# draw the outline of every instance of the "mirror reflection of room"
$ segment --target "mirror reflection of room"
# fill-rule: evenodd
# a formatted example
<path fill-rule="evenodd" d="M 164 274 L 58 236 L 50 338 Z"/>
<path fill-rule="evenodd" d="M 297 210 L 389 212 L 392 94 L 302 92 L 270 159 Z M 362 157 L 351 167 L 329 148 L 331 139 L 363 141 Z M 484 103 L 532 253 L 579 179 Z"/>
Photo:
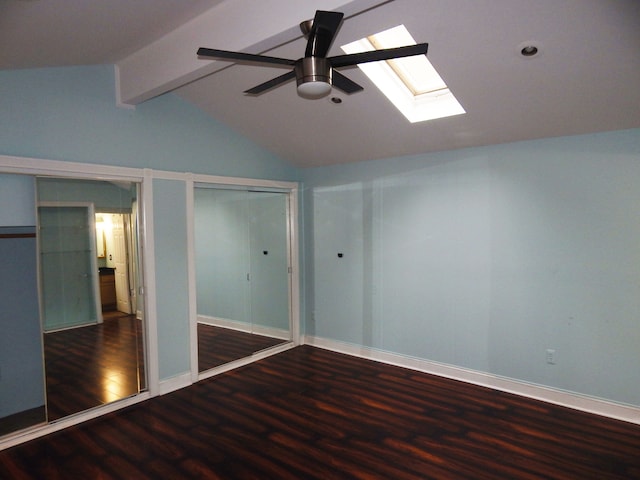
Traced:
<path fill-rule="evenodd" d="M 291 339 L 289 302 L 289 250 L 287 220 L 287 192 L 262 192 L 214 188 L 205 184 L 195 187 L 194 211 L 198 332 L 198 370 L 202 372 L 290 341 Z"/>
<path fill-rule="evenodd" d="M 137 263 L 137 186 L 129 182 L 103 182 L 69 179 L 38 178 L 37 183 L 43 330 L 48 421 L 52 421 L 81 411 L 134 395 L 145 389 L 143 328 L 141 303 L 136 295 L 139 278 Z"/>
<path fill-rule="evenodd" d="M 0 254 L 3 260 L 0 276 L 3 333 L 0 337 L 0 436 L 49 422 L 140 393 L 147 388 L 145 364 L 144 303 L 137 293 L 142 282 L 138 241 L 139 218 L 138 183 L 126 181 L 100 181 L 0 173 Z"/>

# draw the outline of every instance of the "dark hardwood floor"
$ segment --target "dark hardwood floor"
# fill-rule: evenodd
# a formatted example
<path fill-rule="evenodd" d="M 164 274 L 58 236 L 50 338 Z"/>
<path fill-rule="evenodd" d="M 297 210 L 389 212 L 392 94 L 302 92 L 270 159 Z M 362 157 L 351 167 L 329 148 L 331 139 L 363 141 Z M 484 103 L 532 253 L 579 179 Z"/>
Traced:
<path fill-rule="evenodd" d="M 198 368 L 199 372 L 205 371 L 218 366 L 243 358 L 250 356 L 254 353 L 286 342 L 285 340 L 209 325 L 198 322 L 197 328 L 198 336 Z"/>
<path fill-rule="evenodd" d="M 609 419 L 417 372 L 304 346 L 296 348 L 185 388 L 8 450 L 0 452 L 0 478 L 23 479 L 345 479 L 640 479 L 640 426 Z"/>
<path fill-rule="evenodd" d="M 104 312 L 104 323 L 44 334 L 45 368 L 48 417 L 50 421 L 135 394 L 145 388 L 144 361 L 141 321 L 136 319 L 134 315 L 128 315 L 118 312 Z"/>

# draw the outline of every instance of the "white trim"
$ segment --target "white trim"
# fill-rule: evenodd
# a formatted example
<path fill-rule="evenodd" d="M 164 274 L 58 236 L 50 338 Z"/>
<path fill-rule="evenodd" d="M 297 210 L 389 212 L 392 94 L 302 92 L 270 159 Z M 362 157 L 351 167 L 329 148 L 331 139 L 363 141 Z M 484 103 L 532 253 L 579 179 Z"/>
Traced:
<path fill-rule="evenodd" d="M 302 343 L 300 323 L 300 279 L 299 244 L 300 240 L 299 231 L 299 215 L 298 210 L 299 194 L 298 185 L 295 183 L 290 192 L 289 203 L 289 234 L 288 236 L 290 244 L 290 267 L 291 271 L 289 280 L 290 282 L 290 295 L 291 323 L 290 327 L 291 331 L 291 337 L 295 345 L 299 345 Z"/>
<path fill-rule="evenodd" d="M 252 355 L 227 363 L 203 372 L 199 374 L 198 379 L 199 381 L 210 378 L 245 365 L 247 365 L 254 362 L 283 352 L 295 348 L 296 345 L 292 342 L 288 342 L 281 345 L 278 345 L 256 352 Z"/>
<path fill-rule="evenodd" d="M 142 241 L 143 249 L 143 298 L 146 299 L 144 314 L 146 321 L 147 358 L 148 362 L 147 371 L 148 388 L 151 395 L 155 396 L 159 394 L 159 354 L 157 324 L 155 248 L 154 233 L 153 186 L 153 178 L 151 169 L 145 169 L 142 184 L 142 209 L 143 237 Z"/>
<path fill-rule="evenodd" d="M 148 400 L 150 396 L 149 392 L 143 392 L 136 395 L 75 414 L 50 423 L 19 431 L 4 439 L 0 439 L 0 451 L 58 431 L 87 421 L 130 406 Z"/>
<path fill-rule="evenodd" d="M 140 182 L 143 177 L 143 169 L 97 164 L 90 164 L 33 158 L 0 155 L 0 171 L 8 173 L 13 173 L 37 175 L 44 175 L 63 176 L 69 178 L 82 178 L 96 180 L 108 180 L 112 179 L 127 180 L 134 182 Z"/>
<path fill-rule="evenodd" d="M 200 323 L 216 327 L 221 327 L 237 331 L 256 334 L 289 341 L 291 340 L 291 332 L 287 330 L 283 329 L 259 325 L 228 319 L 196 314 L 197 323 Z M 197 337 L 195 341 L 197 342 Z"/>
<path fill-rule="evenodd" d="M 118 64 L 114 65 L 115 88 L 115 92 L 116 106 L 122 108 L 132 110 L 136 110 L 136 105 L 132 104 L 123 103 L 121 100 L 121 81 L 120 68 Z"/>
<path fill-rule="evenodd" d="M 212 184 L 212 186 L 219 185 L 223 186 L 228 185 L 246 187 L 253 187 L 276 188 L 288 190 L 297 190 L 298 184 L 295 182 L 248 178 L 236 177 L 229 177 L 204 174 L 192 174 L 191 177 L 194 183 L 201 183 Z"/>
<path fill-rule="evenodd" d="M 308 335 L 304 339 L 305 344 L 320 348 L 410 369 L 447 378 L 453 379 L 541 401 L 640 425 L 640 407 L 616 403 L 606 400 L 525 382 L 478 371 L 384 351 L 369 347 Z"/>
<path fill-rule="evenodd" d="M 164 395 L 178 390 L 189 386 L 193 384 L 191 376 L 191 372 L 187 372 L 182 374 L 171 377 L 163 380 L 159 382 L 159 395 Z"/>
<path fill-rule="evenodd" d="M 191 174 L 183 172 L 167 171 L 160 170 L 144 169 L 150 172 L 153 179 L 163 180 L 182 181 L 187 181 Z"/>
<path fill-rule="evenodd" d="M 188 174 L 186 182 L 186 213 L 187 241 L 188 295 L 188 310 L 190 346 L 190 369 L 192 382 L 198 381 L 198 346 L 197 325 L 198 321 L 197 306 L 197 283 L 195 263 L 195 233 L 194 206 L 195 202 L 194 195 L 194 183 L 192 174 Z"/>
<path fill-rule="evenodd" d="M 197 322 L 202 324 L 230 329 L 247 333 L 251 333 L 252 329 L 251 323 L 223 318 L 219 317 L 214 317 L 205 315 L 197 314 Z"/>

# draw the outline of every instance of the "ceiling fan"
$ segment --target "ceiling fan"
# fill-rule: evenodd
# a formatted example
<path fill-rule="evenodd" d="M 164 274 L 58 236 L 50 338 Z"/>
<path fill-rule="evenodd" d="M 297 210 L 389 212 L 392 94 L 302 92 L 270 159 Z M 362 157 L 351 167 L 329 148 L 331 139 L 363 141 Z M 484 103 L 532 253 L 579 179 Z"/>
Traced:
<path fill-rule="evenodd" d="M 367 52 L 326 57 L 343 19 L 344 13 L 317 10 L 314 19 L 300 23 L 300 29 L 307 39 L 307 43 L 304 57 L 297 60 L 293 60 L 262 55 L 205 48 L 198 48 L 197 56 L 264 64 L 272 66 L 294 67 L 288 72 L 243 92 L 249 95 L 259 95 L 294 78 L 297 82 L 297 91 L 303 98 L 320 98 L 327 95 L 333 86 L 348 94 L 363 90 L 362 86 L 354 82 L 335 69 L 365 63 L 423 54 L 427 54 L 428 44 L 424 43 L 402 47 L 377 50 Z"/>

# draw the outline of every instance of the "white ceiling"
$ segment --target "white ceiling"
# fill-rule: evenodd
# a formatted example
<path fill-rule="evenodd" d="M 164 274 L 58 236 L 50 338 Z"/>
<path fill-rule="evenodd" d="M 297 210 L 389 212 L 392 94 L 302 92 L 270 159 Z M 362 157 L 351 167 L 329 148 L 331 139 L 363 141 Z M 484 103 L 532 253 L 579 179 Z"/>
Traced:
<path fill-rule="evenodd" d="M 317 166 L 532 139 L 640 127 L 640 2 L 636 0 L 396 0 L 386 2 L 370 0 L 330 0 L 319 2 L 296 0 L 136 0 L 82 1 L 73 0 L 0 0 L 0 69 L 111 63 L 118 64 L 123 103 L 137 103 L 169 89 L 298 167 Z M 341 71 L 366 89 L 351 96 L 333 90 L 344 101 L 337 106 L 328 99 L 306 100 L 297 96 L 294 81 L 257 97 L 247 97 L 241 92 L 285 72 L 281 69 L 232 64 L 199 59 L 194 55 L 198 47 L 240 50 L 295 59 L 303 55 L 305 45 L 296 23 L 312 16 L 317 7 L 346 12 L 346 18 L 329 55 L 340 54 L 339 46 L 364 36 L 403 23 L 418 42 L 429 42 L 429 58 L 468 113 L 411 125 L 357 68 Z M 527 59 L 518 54 L 520 45 L 531 40 L 542 46 L 540 55 Z"/>

